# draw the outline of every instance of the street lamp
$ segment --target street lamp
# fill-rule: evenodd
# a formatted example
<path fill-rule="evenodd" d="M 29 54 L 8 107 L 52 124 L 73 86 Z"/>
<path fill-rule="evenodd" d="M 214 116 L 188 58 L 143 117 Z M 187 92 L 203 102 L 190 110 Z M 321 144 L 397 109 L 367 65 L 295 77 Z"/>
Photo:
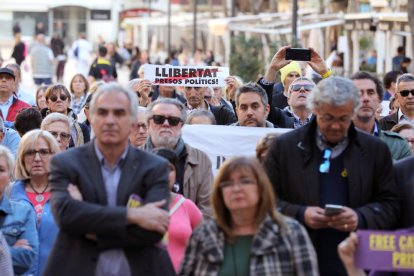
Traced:
<path fill-rule="evenodd" d="M 169 0 L 168 3 L 168 18 L 167 35 L 167 39 L 168 51 L 168 55 L 170 55 L 171 51 L 171 0 Z"/>
<path fill-rule="evenodd" d="M 193 0 L 193 54 L 194 54 L 197 48 L 197 0 Z"/>
<path fill-rule="evenodd" d="M 292 2 L 293 7 L 292 8 L 292 38 L 291 43 L 292 47 L 295 47 L 297 43 L 297 24 L 298 6 L 298 0 L 293 0 Z"/>

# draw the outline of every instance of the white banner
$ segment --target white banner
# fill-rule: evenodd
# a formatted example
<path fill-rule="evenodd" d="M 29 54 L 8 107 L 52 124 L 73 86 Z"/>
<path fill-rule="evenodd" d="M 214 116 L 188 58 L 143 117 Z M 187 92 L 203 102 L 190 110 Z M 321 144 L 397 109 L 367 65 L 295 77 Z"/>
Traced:
<path fill-rule="evenodd" d="M 199 87 L 224 87 L 226 84 L 224 79 L 229 76 L 229 67 L 217 67 L 207 66 L 203 67 L 185 66 L 172 66 L 160 65 L 144 64 L 144 79 L 150 80 L 153 85 L 176 86 L 182 86 L 186 87 L 190 86 Z"/>
<path fill-rule="evenodd" d="M 216 175 L 218 169 L 223 162 L 230 157 L 235 156 L 255 156 L 256 145 L 260 138 L 264 136 L 268 133 L 275 133 L 282 134 L 292 130 L 291 129 L 275 128 L 248 127 L 232 126 L 207 125 L 184 125 L 182 132 L 183 141 L 195 148 L 200 149 L 208 155 L 211 161 L 214 175 Z"/>

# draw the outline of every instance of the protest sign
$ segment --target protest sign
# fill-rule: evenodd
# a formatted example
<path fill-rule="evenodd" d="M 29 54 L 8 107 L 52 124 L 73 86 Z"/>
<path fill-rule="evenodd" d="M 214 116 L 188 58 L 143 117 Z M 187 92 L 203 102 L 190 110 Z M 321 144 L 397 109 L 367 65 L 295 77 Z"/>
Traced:
<path fill-rule="evenodd" d="M 355 263 L 358 268 L 380 271 L 409 272 L 414 272 L 414 232 L 412 228 L 408 230 L 390 231 L 373 231 L 363 230 L 357 231 L 358 239 L 358 244 L 355 256 Z"/>
<path fill-rule="evenodd" d="M 223 162 L 230 157 L 235 156 L 255 156 L 255 151 L 256 145 L 259 139 L 268 133 L 275 133 L 282 134 L 291 130 L 292 129 L 270 128 L 250 127 L 230 126 L 208 125 L 185 125 L 182 130 L 182 136 L 184 141 L 191 146 L 201 150 L 207 154 L 211 161 L 214 175 L 216 175 L 217 171 Z"/>
<path fill-rule="evenodd" d="M 153 85 L 174 86 L 180 86 L 211 87 L 224 87 L 226 84 L 224 79 L 229 76 L 229 67 L 218 67 L 206 66 L 202 67 L 186 66 L 172 66 L 160 65 L 144 64 L 144 79 L 150 80 Z"/>

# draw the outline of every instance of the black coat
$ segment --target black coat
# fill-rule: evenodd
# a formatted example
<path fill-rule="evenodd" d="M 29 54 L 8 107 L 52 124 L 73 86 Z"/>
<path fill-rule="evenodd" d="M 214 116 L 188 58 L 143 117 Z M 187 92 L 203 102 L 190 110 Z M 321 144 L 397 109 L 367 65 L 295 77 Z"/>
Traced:
<path fill-rule="evenodd" d="M 358 228 L 381 229 L 390 229 L 396 225 L 399 209 L 399 195 L 392 172 L 392 161 L 390 153 L 385 143 L 375 137 L 358 131 L 351 125 L 348 134 L 350 141 L 345 153 L 344 164 L 348 172 L 349 198 L 348 207 L 353 208 L 363 220 L 359 221 Z M 302 220 L 298 216 L 301 207 L 310 206 L 319 206 L 319 161 L 317 156 L 314 152 L 316 143 L 316 120 L 314 119 L 308 125 L 285 134 L 278 138 L 271 146 L 264 164 L 268 175 L 272 183 L 278 199 L 278 206 L 284 214 Z"/>
<path fill-rule="evenodd" d="M 413 157 L 409 157 L 396 162 L 394 165 L 394 171 L 397 184 L 398 188 L 402 195 L 401 214 L 398 225 L 398 228 L 406 228 L 413 227 L 414 223 L 414 167 L 414 155 Z"/>
<path fill-rule="evenodd" d="M 358 214 L 358 229 L 391 229 L 396 225 L 400 207 L 399 196 L 393 175 L 391 155 L 385 143 L 375 137 L 358 131 L 351 125 L 348 132 L 349 143 L 343 154 L 343 163 L 347 172 L 348 200 L 346 206 L 353 209 Z M 304 224 L 304 214 L 306 207 L 315 206 L 323 207 L 320 201 L 320 186 L 319 173 L 320 157 L 316 142 L 316 119 L 313 119 L 309 124 L 280 136 L 271 146 L 264 162 L 265 169 L 269 177 L 278 198 L 277 202 L 278 208 L 283 214 L 295 218 Z M 337 231 L 332 231 L 330 237 L 322 236 L 326 233 L 325 229 L 315 230 L 307 227 L 308 232 L 317 252 L 325 255 L 330 252 L 336 252 L 336 240 L 330 239 L 333 235 L 337 236 L 345 234 Z M 319 260 L 321 274 L 332 273 L 339 275 L 345 272 L 337 254 L 332 256 L 330 260 Z M 335 248 L 326 248 L 327 243 Z"/>

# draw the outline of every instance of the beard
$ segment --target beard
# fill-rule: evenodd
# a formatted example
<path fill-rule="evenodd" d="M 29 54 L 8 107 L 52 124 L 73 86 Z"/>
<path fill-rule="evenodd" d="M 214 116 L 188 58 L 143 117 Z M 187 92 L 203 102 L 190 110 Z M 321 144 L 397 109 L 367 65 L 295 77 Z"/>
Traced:
<path fill-rule="evenodd" d="M 153 142 L 154 148 L 164 147 L 169 149 L 174 150 L 178 141 L 180 137 L 180 135 L 176 136 L 161 136 L 151 137 L 151 141 Z"/>

